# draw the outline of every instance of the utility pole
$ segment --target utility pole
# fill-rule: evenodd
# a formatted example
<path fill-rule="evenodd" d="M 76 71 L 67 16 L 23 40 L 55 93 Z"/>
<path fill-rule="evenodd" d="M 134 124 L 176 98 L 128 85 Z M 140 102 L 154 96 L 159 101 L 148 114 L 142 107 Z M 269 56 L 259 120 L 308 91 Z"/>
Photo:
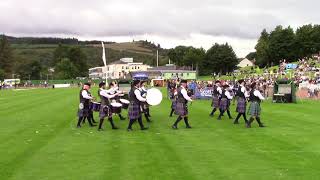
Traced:
<path fill-rule="evenodd" d="M 157 49 L 157 68 L 159 65 L 159 53 Z"/>

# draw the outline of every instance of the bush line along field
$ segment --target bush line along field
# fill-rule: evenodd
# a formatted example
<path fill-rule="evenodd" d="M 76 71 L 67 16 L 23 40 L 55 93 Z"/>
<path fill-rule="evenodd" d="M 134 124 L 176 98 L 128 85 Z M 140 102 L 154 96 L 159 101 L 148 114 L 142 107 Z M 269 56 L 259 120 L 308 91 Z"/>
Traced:
<path fill-rule="evenodd" d="M 221 121 L 209 117 L 210 107 L 210 101 L 196 101 L 189 105 L 190 113 L 190 122 L 194 129 L 185 129 L 182 121 L 179 125 L 179 130 L 172 130 L 170 127 L 176 118 L 168 118 L 170 101 L 165 98 L 160 106 L 151 107 L 151 113 L 153 122 L 149 124 L 143 122 L 151 128 L 147 131 L 140 131 L 136 123 L 133 132 L 126 132 L 128 121 L 120 121 L 118 117 L 114 116 L 115 122 L 120 129 L 116 131 L 112 130 L 106 120 L 105 125 L 105 131 L 99 133 L 96 128 L 90 128 L 87 123 L 80 129 L 75 128 L 77 119 L 76 115 L 78 104 L 79 89 L 43 89 L 12 91 L 1 91 L 0 98 L 0 180 L 50 179 L 84 179 L 88 180 L 105 179 L 190 179 L 258 179 L 262 180 L 279 179 L 318 179 L 320 174 L 319 170 L 320 146 L 317 139 L 320 134 L 319 111 L 314 109 L 320 105 L 319 101 L 300 101 L 296 104 L 273 104 L 267 101 L 262 104 L 262 120 L 268 127 L 259 129 L 255 122 L 252 129 L 246 129 L 242 120 L 240 125 L 233 125 L 231 120 L 226 117 Z M 232 114 L 235 118 L 235 106 L 231 106 Z M 97 88 L 91 91 L 96 95 Z M 95 119 L 98 120 L 98 114 L 95 112 Z"/>

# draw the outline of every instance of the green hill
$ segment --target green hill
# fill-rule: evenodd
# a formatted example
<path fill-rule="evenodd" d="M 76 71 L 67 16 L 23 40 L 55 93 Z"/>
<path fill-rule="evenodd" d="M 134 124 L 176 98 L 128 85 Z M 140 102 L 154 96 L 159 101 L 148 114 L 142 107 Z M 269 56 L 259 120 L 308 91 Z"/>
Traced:
<path fill-rule="evenodd" d="M 149 45 L 145 45 L 145 41 L 140 41 L 136 42 L 120 43 L 105 44 L 106 51 L 106 55 L 108 63 L 118 60 L 124 57 L 133 57 L 135 62 L 142 62 L 146 64 L 153 65 L 156 63 L 156 48 Z M 59 43 L 53 44 L 41 44 L 27 43 L 23 42 L 21 43 L 13 42 L 11 45 L 13 50 L 13 54 L 14 58 L 19 65 L 19 61 L 27 61 L 36 60 L 40 62 L 44 66 L 49 68 L 53 61 L 53 54 L 54 50 L 58 47 Z M 81 48 L 87 57 L 87 62 L 90 67 L 101 66 L 103 65 L 102 58 L 102 49 L 101 44 L 89 44 L 82 43 L 78 44 L 63 44 L 69 46 L 77 46 Z M 167 51 L 166 49 L 159 49 L 159 58 L 160 64 L 165 64 L 168 62 Z"/>

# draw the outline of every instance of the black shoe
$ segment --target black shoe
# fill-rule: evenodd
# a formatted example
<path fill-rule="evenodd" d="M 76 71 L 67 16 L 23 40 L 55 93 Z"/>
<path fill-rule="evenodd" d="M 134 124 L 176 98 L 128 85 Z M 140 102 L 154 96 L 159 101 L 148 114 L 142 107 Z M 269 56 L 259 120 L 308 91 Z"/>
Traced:
<path fill-rule="evenodd" d="M 120 129 L 117 127 L 112 127 L 113 131 L 114 130 Z"/>
<path fill-rule="evenodd" d="M 251 125 L 248 123 L 246 123 L 246 128 L 251 128 Z"/>
<path fill-rule="evenodd" d="M 214 115 L 213 114 L 209 114 L 210 117 L 214 117 Z"/>
<path fill-rule="evenodd" d="M 127 129 L 128 133 L 129 132 L 133 131 L 133 129 Z"/>
<path fill-rule="evenodd" d="M 259 124 L 259 127 L 264 128 L 262 127 L 267 127 L 262 124 Z"/>
<path fill-rule="evenodd" d="M 140 129 L 142 130 L 147 130 L 148 128 L 147 127 L 143 127 L 143 128 Z"/>
<path fill-rule="evenodd" d="M 191 129 L 193 127 L 189 126 L 186 126 L 187 129 Z"/>
<path fill-rule="evenodd" d="M 79 125 L 77 125 L 77 128 L 81 128 L 81 126 Z"/>
<path fill-rule="evenodd" d="M 177 126 L 173 125 L 172 128 L 173 129 L 177 130 L 179 128 Z"/>
<path fill-rule="evenodd" d="M 122 117 L 121 116 L 120 120 L 126 120 L 126 118 Z"/>

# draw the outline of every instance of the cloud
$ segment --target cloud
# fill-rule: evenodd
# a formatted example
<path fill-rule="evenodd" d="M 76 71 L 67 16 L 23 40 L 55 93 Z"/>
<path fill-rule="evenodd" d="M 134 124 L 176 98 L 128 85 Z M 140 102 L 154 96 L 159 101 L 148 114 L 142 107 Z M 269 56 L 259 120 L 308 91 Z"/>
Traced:
<path fill-rule="evenodd" d="M 157 39 L 164 40 L 164 39 L 175 42 L 185 42 L 195 38 L 194 34 L 198 34 L 206 37 L 211 40 L 224 38 L 228 40 L 236 39 L 233 41 L 243 40 L 244 43 L 255 41 L 258 37 L 263 28 L 272 29 L 277 25 L 289 25 L 298 26 L 307 23 L 317 23 L 320 19 L 320 14 L 317 13 L 317 8 L 320 3 L 316 1 L 306 0 L 308 1 L 288 0 L 279 1 L 273 0 L 266 1 L 244 0 L 203 0 L 199 1 L 193 0 L 106 0 L 44 0 L 28 0 L 27 2 L 23 0 L 2 0 L 0 3 L 0 32 L 15 35 L 31 36 L 44 35 L 51 35 L 74 36 L 82 38 L 91 37 L 96 39 L 110 37 L 137 37 L 162 37 Z M 215 42 L 203 42 L 206 44 Z"/>

